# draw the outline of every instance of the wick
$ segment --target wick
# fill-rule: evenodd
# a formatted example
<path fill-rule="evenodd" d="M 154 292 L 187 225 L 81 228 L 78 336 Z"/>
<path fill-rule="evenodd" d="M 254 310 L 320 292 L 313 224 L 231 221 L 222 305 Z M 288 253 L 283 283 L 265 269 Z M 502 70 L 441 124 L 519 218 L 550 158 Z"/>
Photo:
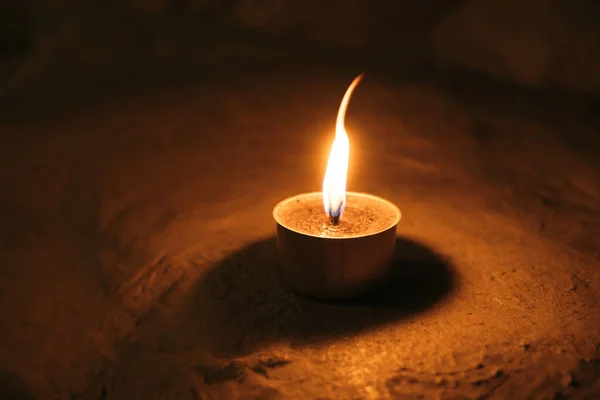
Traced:
<path fill-rule="evenodd" d="M 331 222 L 334 226 L 337 226 L 339 224 L 340 216 L 339 214 L 335 216 L 331 214 L 329 218 Z"/>

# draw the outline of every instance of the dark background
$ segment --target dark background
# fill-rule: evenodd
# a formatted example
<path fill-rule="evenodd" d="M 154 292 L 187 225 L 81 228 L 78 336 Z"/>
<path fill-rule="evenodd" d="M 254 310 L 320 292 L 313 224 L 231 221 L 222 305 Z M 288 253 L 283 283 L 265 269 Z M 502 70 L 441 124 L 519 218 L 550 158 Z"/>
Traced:
<path fill-rule="evenodd" d="M 0 52 L 3 62 L 2 92 L 40 83 L 51 72 L 52 79 L 118 79 L 162 68 L 161 74 L 189 72 L 216 62 L 228 63 L 249 53 L 261 41 L 271 41 L 279 54 L 322 51 L 333 58 L 346 56 L 360 60 L 360 64 L 377 64 L 393 70 L 419 66 L 466 69 L 527 86 L 543 86 L 588 92 L 595 92 L 600 88 L 598 49 L 600 6 L 592 0 L 468 1 L 455 0 L 411 1 L 292 1 L 288 0 L 256 1 L 211 0 L 67 1 L 4 0 L 1 5 Z M 282 62 L 282 57 L 271 54 L 272 59 Z"/>

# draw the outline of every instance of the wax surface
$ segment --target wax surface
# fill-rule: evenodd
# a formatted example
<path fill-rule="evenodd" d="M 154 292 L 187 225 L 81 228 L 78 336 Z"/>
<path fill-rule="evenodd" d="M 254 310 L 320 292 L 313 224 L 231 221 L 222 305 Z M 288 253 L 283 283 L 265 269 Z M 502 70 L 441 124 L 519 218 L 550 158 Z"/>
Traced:
<path fill-rule="evenodd" d="M 324 211 L 321 193 L 315 192 L 300 195 L 282 202 L 275 208 L 274 213 L 276 220 L 282 225 L 292 230 L 314 236 L 337 238 L 344 238 L 371 235 L 390 228 L 398 222 L 399 212 L 395 206 L 385 200 L 373 196 L 356 193 L 347 193 L 346 207 L 338 225 L 332 224 Z"/>

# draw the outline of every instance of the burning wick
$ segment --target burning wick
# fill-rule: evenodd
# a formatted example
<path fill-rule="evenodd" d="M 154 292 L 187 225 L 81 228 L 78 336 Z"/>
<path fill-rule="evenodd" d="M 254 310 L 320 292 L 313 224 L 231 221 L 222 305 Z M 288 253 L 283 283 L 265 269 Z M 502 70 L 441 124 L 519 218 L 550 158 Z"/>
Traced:
<path fill-rule="evenodd" d="M 335 137 L 330 154 L 323 183 L 323 202 L 326 214 L 333 225 L 338 225 L 343 214 L 346 203 L 346 185 L 349 155 L 349 139 L 345 127 L 344 121 L 346 112 L 352 93 L 361 80 L 364 74 L 362 74 L 355 78 L 348 88 L 342 100 L 337 116 Z"/>
<path fill-rule="evenodd" d="M 329 215 L 330 222 L 334 225 L 338 225 L 339 224 L 340 216 L 341 213 L 336 214 L 338 215 Z"/>

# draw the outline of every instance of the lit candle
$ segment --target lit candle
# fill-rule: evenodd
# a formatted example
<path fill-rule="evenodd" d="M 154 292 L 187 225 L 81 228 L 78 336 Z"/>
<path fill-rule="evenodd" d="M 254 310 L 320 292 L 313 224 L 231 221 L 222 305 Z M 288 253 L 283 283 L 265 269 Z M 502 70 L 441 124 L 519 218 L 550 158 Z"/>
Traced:
<path fill-rule="evenodd" d="M 390 269 L 396 240 L 396 227 L 401 217 L 400 210 L 393 203 L 373 195 L 346 191 L 346 181 L 350 149 L 349 140 L 344 124 L 345 114 L 351 96 L 363 75 L 354 80 L 345 93 L 337 117 L 335 136 L 325 174 L 322 192 L 305 193 L 285 199 L 276 205 L 273 211 L 274 218 L 277 223 L 277 240 L 281 261 L 281 276 L 286 283 L 300 293 L 321 298 L 344 298 L 356 296 L 372 288 L 386 278 Z"/>

